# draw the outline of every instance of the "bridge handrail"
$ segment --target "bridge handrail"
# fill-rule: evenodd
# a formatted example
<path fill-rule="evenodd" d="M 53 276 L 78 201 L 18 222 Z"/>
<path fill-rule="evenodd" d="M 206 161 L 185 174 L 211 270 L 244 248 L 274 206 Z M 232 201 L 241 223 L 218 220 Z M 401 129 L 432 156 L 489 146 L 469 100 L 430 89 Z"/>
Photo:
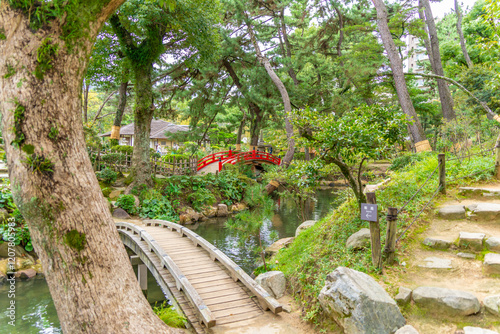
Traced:
<path fill-rule="evenodd" d="M 238 161 L 245 160 L 254 160 L 252 159 L 260 160 L 269 161 L 279 165 L 281 161 L 281 159 L 267 152 L 263 151 L 251 151 L 247 152 L 243 152 L 230 157 L 226 159 L 223 163 L 226 164 L 226 163 L 233 164 L 237 163 Z"/>
<path fill-rule="evenodd" d="M 216 325 L 216 317 L 205 304 L 201 297 L 175 263 L 156 242 L 145 230 L 133 224 L 124 222 L 118 222 L 116 225 L 119 231 L 124 229 L 132 231 L 134 234 L 138 234 L 141 239 L 147 243 L 151 251 L 155 253 L 161 261 L 161 263 L 172 275 L 175 280 L 177 289 L 184 291 L 186 296 L 193 306 L 195 311 L 200 319 L 206 326 L 208 329 Z"/>
<path fill-rule="evenodd" d="M 240 280 L 258 299 L 261 305 L 265 310 L 269 309 L 276 314 L 282 312 L 282 305 L 265 290 L 259 285 L 245 272 L 225 254 L 199 235 L 185 227 L 172 222 L 161 220 L 148 220 L 143 222 L 148 226 L 154 224 L 155 226 L 162 225 L 160 226 L 175 230 L 183 236 L 187 236 L 196 246 L 200 246 L 208 252 L 213 261 L 216 259 L 226 267 L 234 281 Z"/>
<path fill-rule="evenodd" d="M 205 167 L 210 164 L 219 161 L 219 157 L 224 159 L 230 156 L 230 152 L 231 154 L 235 151 L 220 151 L 222 152 L 217 152 L 206 156 L 198 160 L 197 166 L 198 170 Z"/>

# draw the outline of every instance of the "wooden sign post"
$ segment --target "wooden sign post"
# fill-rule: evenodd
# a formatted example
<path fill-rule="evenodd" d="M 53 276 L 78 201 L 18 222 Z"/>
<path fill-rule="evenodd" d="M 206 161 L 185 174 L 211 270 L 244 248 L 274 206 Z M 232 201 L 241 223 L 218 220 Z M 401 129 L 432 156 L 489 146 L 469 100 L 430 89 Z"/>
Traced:
<path fill-rule="evenodd" d="M 367 192 L 366 195 L 368 203 L 361 203 L 361 219 L 364 220 L 369 221 L 370 227 L 371 246 L 372 258 L 372 262 L 374 266 L 380 270 L 382 269 L 381 242 L 380 237 L 380 228 L 378 218 L 378 208 L 376 204 L 376 197 L 374 192 Z"/>

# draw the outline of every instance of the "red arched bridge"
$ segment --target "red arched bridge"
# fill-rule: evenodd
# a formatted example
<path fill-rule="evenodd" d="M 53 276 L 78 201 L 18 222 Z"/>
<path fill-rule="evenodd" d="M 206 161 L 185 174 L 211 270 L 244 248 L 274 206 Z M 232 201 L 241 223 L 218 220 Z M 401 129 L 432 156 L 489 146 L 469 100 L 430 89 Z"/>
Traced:
<path fill-rule="evenodd" d="M 251 164 L 249 163 L 262 163 L 280 165 L 281 159 L 271 154 L 264 151 L 258 151 L 254 150 L 246 152 L 241 152 L 229 150 L 215 153 L 198 160 L 197 171 L 201 171 L 203 169 L 209 172 L 221 171 L 224 164 L 230 164 L 234 165 L 237 163 Z M 209 171 L 209 167 L 211 167 Z"/>

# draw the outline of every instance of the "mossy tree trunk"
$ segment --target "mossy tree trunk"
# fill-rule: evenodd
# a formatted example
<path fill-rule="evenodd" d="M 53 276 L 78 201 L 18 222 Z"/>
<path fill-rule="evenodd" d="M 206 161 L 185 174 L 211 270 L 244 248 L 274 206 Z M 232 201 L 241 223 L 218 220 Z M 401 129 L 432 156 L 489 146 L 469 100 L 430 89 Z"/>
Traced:
<path fill-rule="evenodd" d="M 154 112 L 154 107 L 152 101 L 153 97 L 151 75 L 152 69 L 152 65 L 144 68 L 135 69 L 135 80 L 136 106 L 134 112 L 134 145 L 132 161 L 132 169 L 131 173 L 134 179 L 133 185 L 152 184 L 150 157 L 150 139 L 151 123 Z"/>
<path fill-rule="evenodd" d="M 118 104 L 113 123 L 113 126 L 117 127 L 119 129 L 121 126 L 122 121 L 127 101 L 127 97 L 128 79 L 123 81 L 120 85 L 119 90 L 119 97 Z M 110 139 L 111 145 L 112 146 L 119 145 L 119 139 Z"/>
<path fill-rule="evenodd" d="M 177 331 L 166 326 L 153 312 L 141 291 L 94 173 L 86 150 L 82 126 L 82 80 L 95 37 L 104 22 L 124 0 L 90 1 L 59 5 L 64 12 L 59 19 L 47 19 L 44 28 L 36 31 L 29 27 L 29 18 L 34 19 L 27 10 L 12 9 L 19 1 L 2 1 L 0 5 L 0 28 L 5 31 L 6 39 L 0 41 L 0 108 L 2 115 L 2 132 L 4 137 L 10 178 L 15 201 L 27 222 L 34 247 L 40 259 L 57 312 L 64 333 L 172 333 Z M 66 21 L 86 33 L 78 39 L 70 41 L 64 34 Z M 15 67 L 16 73 L 5 79 L 8 64 Z M 73 46 L 69 53 L 62 36 Z"/>

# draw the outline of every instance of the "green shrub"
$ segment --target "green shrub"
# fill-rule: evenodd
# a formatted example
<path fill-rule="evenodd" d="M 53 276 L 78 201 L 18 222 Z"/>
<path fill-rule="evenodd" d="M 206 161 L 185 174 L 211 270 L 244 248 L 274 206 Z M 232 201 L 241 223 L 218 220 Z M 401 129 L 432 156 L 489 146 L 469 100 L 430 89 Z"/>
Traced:
<path fill-rule="evenodd" d="M 102 155 L 101 157 L 101 161 L 104 163 L 111 164 L 124 163 L 128 160 L 126 159 L 130 160 L 130 155 L 127 159 L 127 157 L 124 153 L 120 153 L 117 152 L 113 153 L 107 153 Z"/>
<path fill-rule="evenodd" d="M 120 195 L 116 201 L 115 205 L 120 208 L 124 209 L 127 213 L 131 214 L 135 214 L 137 210 L 137 208 L 135 204 L 135 198 L 134 196 L 129 194 L 130 195 Z"/>
<path fill-rule="evenodd" d="M 4 225 L 0 225 L 0 234 L 4 241 L 12 241 L 16 245 L 20 245 L 24 247 L 26 251 L 30 252 L 34 250 L 31 242 L 31 238 L 29 230 L 27 226 L 14 227 L 12 232 L 7 224 L 2 224 Z M 13 236 L 13 241 L 12 239 Z"/>
<path fill-rule="evenodd" d="M 128 155 L 132 155 L 133 153 L 133 146 L 123 145 L 115 145 L 117 146 L 112 146 L 110 149 L 110 151 L 114 152 L 127 153 Z"/>
<path fill-rule="evenodd" d="M 173 154 L 168 154 L 161 157 L 162 161 L 167 162 L 171 162 L 175 159 L 176 161 L 189 159 L 190 158 L 190 154 L 177 154 L 171 153 Z"/>
<path fill-rule="evenodd" d="M 155 304 L 153 308 L 154 313 L 163 321 L 170 327 L 179 328 L 185 328 L 186 319 L 171 307 L 164 302 L 160 305 Z"/>
<path fill-rule="evenodd" d="M 112 191 L 112 189 L 108 187 L 106 187 L 102 189 L 102 194 L 103 192 L 104 197 L 109 197 L 109 196 Z"/>
<path fill-rule="evenodd" d="M 188 199 L 191 203 L 194 210 L 199 211 L 201 211 L 205 206 L 209 206 L 215 204 L 216 200 L 215 196 L 212 193 L 209 189 L 203 188 L 201 188 L 196 191 L 188 195 Z"/>
<path fill-rule="evenodd" d="M 243 202 L 244 202 L 251 208 L 257 207 L 261 205 L 265 202 L 268 197 L 264 194 L 264 190 L 262 185 L 260 184 L 256 184 L 246 188 L 244 193 Z"/>
<path fill-rule="evenodd" d="M 166 197 L 160 196 L 160 197 L 149 199 L 143 199 L 140 211 L 140 216 L 143 218 L 155 219 L 170 220 L 178 221 L 178 217 L 170 201 Z"/>
<path fill-rule="evenodd" d="M 425 157 L 429 155 L 430 154 L 425 152 L 423 153 L 407 153 L 402 155 L 398 157 L 393 160 L 391 165 L 388 169 L 393 171 L 397 171 L 401 170 L 410 165 L 414 164 L 415 162 L 422 161 Z"/>
<path fill-rule="evenodd" d="M 106 168 L 100 171 L 101 172 L 96 173 L 99 180 L 103 182 L 105 184 L 110 185 L 117 181 L 116 180 L 118 175 L 116 172 L 109 168 Z"/>

